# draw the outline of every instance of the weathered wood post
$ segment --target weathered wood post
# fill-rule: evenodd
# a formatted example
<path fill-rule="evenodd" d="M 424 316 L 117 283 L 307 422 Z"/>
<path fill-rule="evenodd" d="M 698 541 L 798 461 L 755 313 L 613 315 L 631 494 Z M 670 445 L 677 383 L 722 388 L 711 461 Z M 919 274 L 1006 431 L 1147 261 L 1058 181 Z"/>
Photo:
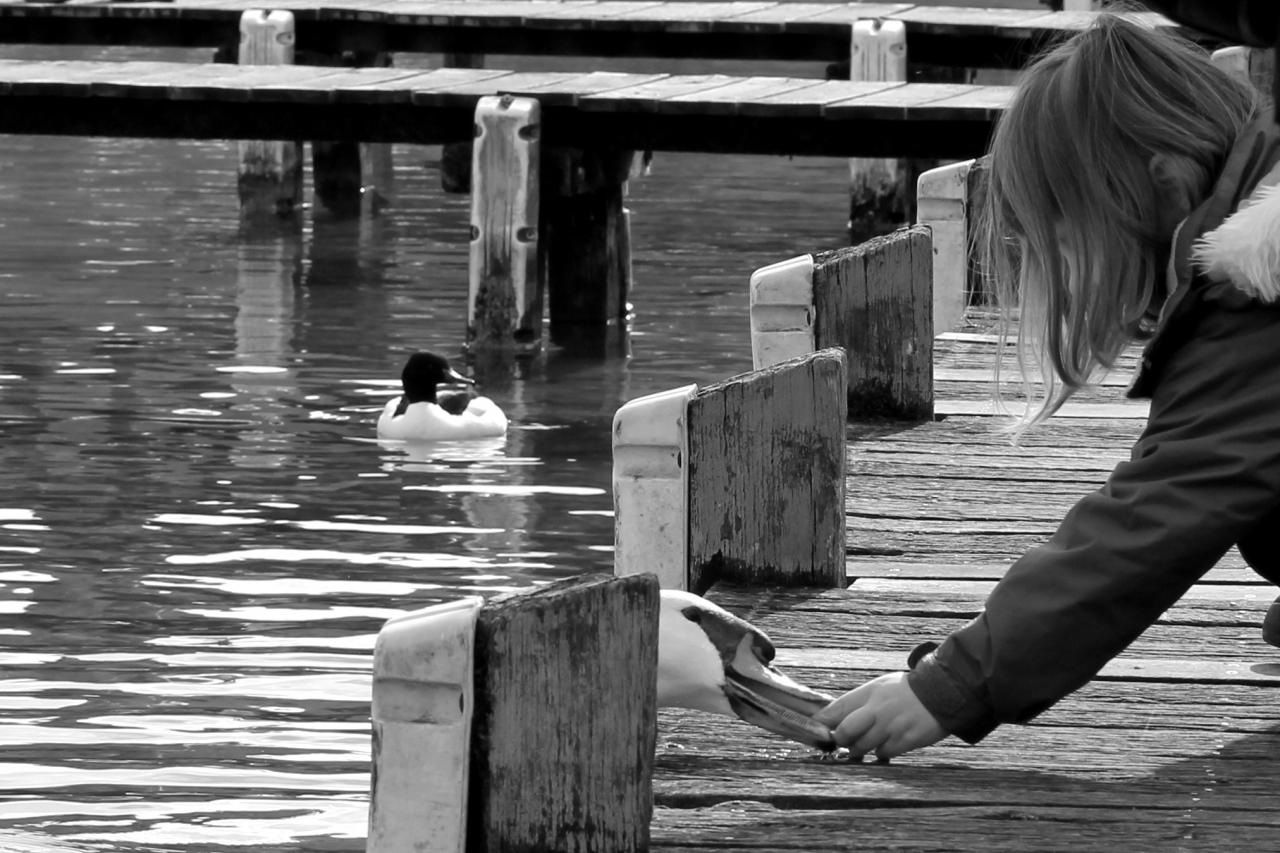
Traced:
<path fill-rule="evenodd" d="M 653 802 L 651 786 L 656 730 L 656 684 L 659 587 L 654 576 L 616 578 L 594 574 L 480 602 L 472 598 L 395 617 L 380 632 L 374 654 L 373 695 L 373 764 L 368 853 L 498 853 L 502 851 L 647 851 Z"/>
<path fill-rule="evenodd" d="M 629 220 L 623 201 L 633 158 L 633 151 L 560 149 L 543 153 L 539 236 L 543 274 L 547 295 L 551 342 L 561 345 L 624 343 L 631 270 Z"/>
<path fill-rule="evenodd" d="M 850 228 L 854 230 L 887 221 L 902 221 L 909 203 L 905 187 L 906 162 L 896 158 L 850 158 Z M 853 22 L 851 40 L 850 79 L 854 81 L 882 82 L 883 81 L 907 81 L 907 49 L 905 24 L 901 21 L 876 18 L 863 18 Z"/>
<path fill-rule="evenodd" d="M 933 302 L 931 241 L 927 227 L 911 226 L 851 247 L 797 258 L 759 269 L 751 278 L 751 314 L 753 361 L 758 369 L 771 365 L 780 357 L 793 357 L 803 348 L 840 347 L 847 355 L 847 413 L 855 418 L 882 417 L 917 420 L 932 417 Z"/>
<path fill-rule="evenodd" d="M 1248 82 L 1258 94 L 1264 106 L 1271 107 L 1274 103 L 1275 94 L 1273 90 L 1275 83 L 1275 50 L 1242 46 L 1233 46 L 1215 50 L 1210 57 L 1214 64 Z"/>
<path fill-rule="evenodd" d="M 933 320 L 935 334 L 952 330 L 962 322 L 967 306 L 983 296 L 983 282 L 973 260 L 974 239 L 986 183 L 987 161 L 986 157 L 956 163 L 930 170 L 920 175 L 917 185 L 917 222 L 930 228 L 932 236 L 934 313 Z"/>
<path fill-rule="evenodd" d="M 534 98 L 482 97 L 476 107 L 473 158 L 468 313 L 466 336 L 468 349 L 533 351 L 542 344 L 542 290 L 539 272 L 539 204 L 540 106 Z"/>
<path fill-rule="evenodd" d="M 301 210 L 302 196 L 302 145 L 297 141 L 242 140 L 238 143 L 239 157 L 238 186 L 241 218 L 247 220 L 290 216 Z M 295 56 L 295 28 L 293 12 L 285 11 L 247 10 L 241 14 L 238 64 L 293 64 Z"/>
<path fill-rule="evenodd" d="M 660 568 L 663 585 L 702 593 L 718 580 L 755 584 L 843 586 L 845 582 L 845 358 L 842 349 L 826 349 L 696 390 L 692 385 L 628 402 L 616 412 L 614 424 L 615 572 L 622 575 Z"/>

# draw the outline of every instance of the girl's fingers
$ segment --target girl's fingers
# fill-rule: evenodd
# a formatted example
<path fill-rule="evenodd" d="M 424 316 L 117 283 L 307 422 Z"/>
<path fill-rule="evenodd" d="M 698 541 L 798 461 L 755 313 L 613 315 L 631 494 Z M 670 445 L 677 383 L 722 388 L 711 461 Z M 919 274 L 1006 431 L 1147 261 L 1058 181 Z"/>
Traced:
<path fill-rule="evenodd" d="M 849 716 L 848 715 L 862 707 L 866 701 L 869 684 L 865 684 L 844 694 L 811 716 L 813 720 L 829 727 L 834 728 Z"/>
<path fill-rule="evenodd" d="M 878 731 L 876 715 L 864 706 L 849 714 L 834 730 L 834 737 L 837 744 L 848 748 L 853 756 L 860 757 L 873 750 L 885 737 L 884 731 Z"/>

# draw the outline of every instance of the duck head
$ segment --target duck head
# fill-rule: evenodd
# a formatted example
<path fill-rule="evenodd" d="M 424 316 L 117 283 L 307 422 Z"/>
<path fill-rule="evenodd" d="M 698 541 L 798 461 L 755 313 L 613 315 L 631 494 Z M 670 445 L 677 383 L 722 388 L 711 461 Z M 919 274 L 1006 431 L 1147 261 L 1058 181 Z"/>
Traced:
<path fill-rule="evenodd" d="M 807 688 L 786 676 L 771 664 L 776 652 L 768 637 L 757 628 L 700 596 L 677 590 L 662 590 L 659 627 L 658 707 L 684 707 L 735 717 L 795 741 L 826 750 L 836 749 L 831 729 L 812 720 L 810 716 L 831 702 L 832 697 Z"/>
<path fill-rule="evenodd" d="M 474 380 L 456 372 L 444 357 L 430 352 L 417 352 L 410 356 L 402 369 L 401 378 L 403 393 L 393 415 L 402 415 L 410 405 L 421 402 L 430 403 L 438 403 L 437 395 L 438 385 L 445 383 L 460 383 L 474 387 Z M 464 399 L 462 405 L 464 409 L 466 404 Z M 451 411 L 458 407 L 450 406 Z"/>

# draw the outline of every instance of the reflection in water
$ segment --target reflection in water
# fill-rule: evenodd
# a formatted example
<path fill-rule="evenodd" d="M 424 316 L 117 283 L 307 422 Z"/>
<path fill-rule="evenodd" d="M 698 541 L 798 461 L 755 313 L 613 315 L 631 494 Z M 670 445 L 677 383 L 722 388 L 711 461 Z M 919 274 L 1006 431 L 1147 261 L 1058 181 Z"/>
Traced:
<path fill-rule="evenodd" d="M 659 155 L 652 175 L 631 187 L 635 289 L 631 352 L 592 357 L 557 349 L 520 363 L 475 359 L 466 367 L 513 420 L 503 439 L 415 446 L 374 440 L 374 421 L 411 350 L 459 354 L 465 326 L 468 199 L 440 193 L 436 150 L 396 148 L 396 203 L 376 219 L 340 221 L 306 212 L 297 230 L 243 235 L 237 222 L 234 144 L 166 141 L 0 137 L 0 424 L 0 664 L 0 850 L 46 838 L 73 849 L 125 851 L 354 851 L 363 849 L 368 783 L 369 658 L 376 633 L 389 615 L 468 594 L 486 595 L 612 566 L 610 426 L 614 410 L 627 399 L 691 382 L 706 384 L 750 368 L 745 283 L 759 265 L 844 242 L 844 162 Z"/>

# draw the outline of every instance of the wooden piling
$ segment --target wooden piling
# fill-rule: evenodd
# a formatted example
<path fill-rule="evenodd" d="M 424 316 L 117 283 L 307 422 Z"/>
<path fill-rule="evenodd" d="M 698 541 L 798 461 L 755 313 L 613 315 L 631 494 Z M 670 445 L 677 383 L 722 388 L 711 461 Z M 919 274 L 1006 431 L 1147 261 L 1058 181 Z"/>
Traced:
<path fill-rule="evenodd" d="M 651 787 L 655 741 L 659 587 L 653 575 L 616 578 L 594 574 L 484 601 L 471 598 L 394 617 L 380 632 L 373 657 L 373 764 L 368 853 L 479 853 L 526 850 L 572 853 L 598 850 L 647 851 L 652 810 Z"/>
<path fill-rule="evenodd" d="M 847 411 L 854 418 L 928 419 L 933 415 L 932 373 L 933 330 L 931 241 L 927 227 L 915 225 L 846 249 L 795 258 L 757 270 L 750 283 L 753 362 L 758 370 L 808 349 L 838 347 L 847 354 Z"/>
<path fill-rule="evenodd" d="M 288 217 L 301 210 L 302 196 L 302 147 L 299 141 L 243 140 L 238 143 L 239 158 L 238 189 L 242 220 Z M 275 64 L 293 64 L 295 56 L 295 26 L 293 12 L 283 11 L 247 10 L 241 14 L 238 63 L 244 65 Z"/>
<path fill-rule="evenodd" d="M 473 151 L 471 226 L 468 313 L 466 339 L 468 349 L 532 351 L 542 346 L 542 291 L 539 274 L 538 219 L 539 204 L 540 106 L 535 99 L 504 96 L 480 98 L 475 111 L 475 143 Z"/>
<path fill-rule="evenodd" d="M 629 223 L 623 201 L 633 158 L 632 151 L 560 149 L 543 153 L 540 198 L 540 247 L 548 307 L 551 342 L 561 346 L 597 345 L 611 343 L 625 344 L 631 265 Z"/>
<path fill-rule="evenodd" d="M 720 580 L 736 583 L 844 587 L 845 581 L 845 353 L 839 348 L 829 348 L 700 389 L 688 405 L 689 479 L 689 589 L 701 593 Z"/>
<path fill-rule="evenodd" d="M 854 232 L 885 222 L 902 222 L 907 210 L 906 162 L 896 158 L 850 158 L 850 227 Z M 862 18 L 853 22 L 851 40 L 850 79 L 854 81 L 878 82 L 907 80 L 907 52 L 905 24 L 901 21 L 876 18 Z"/>
<path fill-rule="evenodd" d="M 652 802 L 652 776 L 656 734 L 656 685 L 659 588 L 654 576 L 615 578 L 596 575 L 558 582 L 531 591 L 491 599 L 481 611 L 476 629 L 475 712 L 472 735 L 468 851 L 491 853 L 518 851 L 639 853 L 648 849 Z"/>
<path fill-rule="evenodd" d="M 814 255 L 815 340 L 818 346 L 840 346 L 849 354 L 848 377 L 848 414 L 861 419 L 877 417 L 925 421 L 933 415 L 932 251 L 929 231 L 914 225 L 851 247 Z"/>

